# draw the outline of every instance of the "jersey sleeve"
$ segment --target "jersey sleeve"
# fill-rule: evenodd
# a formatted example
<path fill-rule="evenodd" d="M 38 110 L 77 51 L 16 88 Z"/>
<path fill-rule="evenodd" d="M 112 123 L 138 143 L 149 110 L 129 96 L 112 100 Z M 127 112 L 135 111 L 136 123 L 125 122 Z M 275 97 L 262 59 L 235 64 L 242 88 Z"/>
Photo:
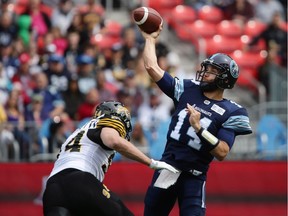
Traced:
<path fill-rule="evenodd" d="M 239 135 L 244 135 L 252 133 L 252 129 L 251 128 L 249 118 L 246 109 L 242 108 L 240 108 L 233 112 L 227 120 L 222 124 L 223 128 L 229 129 L 234 131 L 236 136 Z"/>
<path fill-rule="evenodd" d="M 169 97 L 174 100 L 179 101 L 180 96 L 181 96 L 184 91 L 184 84 L 183 80 L 179 80 L 176 76 L 175 78 L 171 76 L 168 72 L 165 72 L 162 78 L 157 82 L 156 83 L 161 90 Z"/>

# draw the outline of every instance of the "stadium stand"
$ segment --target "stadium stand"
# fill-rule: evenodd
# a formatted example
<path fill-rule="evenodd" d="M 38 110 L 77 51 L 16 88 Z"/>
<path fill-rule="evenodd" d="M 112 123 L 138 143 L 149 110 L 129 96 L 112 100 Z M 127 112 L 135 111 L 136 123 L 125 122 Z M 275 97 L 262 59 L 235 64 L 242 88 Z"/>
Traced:
<path fill-rule="evenodd" d="M 181 60 L 180 66 L 183 71 L 182 75 L 193 79 L 199 62 L 213 52 L 218 51 L 229 52 L 241 67 L 240 77 L 236 86 L 226 97 L 247 106 L 254 134 L 237 140 L 226 162 L 211 167 L 210 184 L 207 189 L 209 209 L 206 215 L 221 216 L 236 216 L 251 215 L 255 216 L 272 215 L 287 215 L 287 187 L 286 183 L 287 177 L 287 133 L 287 68 L 273 65 L 265 68 L 273 74 L 268 78 L 269 94 L 267 96 L 267 88 L 259 79 L 259 67 L 263 65 L 267 52 L 265 42 L 261 40 L 249 49 L 245 49 L 254 36 L 263 30 L 267 25 L 255 19 L 248 20 L 240 29 L 229 21 L 223 19 L 224 15 L 218 6 L 206 5 L 201 8 L 189 8 L 184 0 L 117 1 L 108 0 L 104 1 L 95 1 L 97 13 L 101 13 L 101 17 L 87 16 L 85 21 L 94 23 L 93 34 L 89 35 L 81 22 L 82 17 L 78 13 L 74 18 L 76 25 L 72 25 L 62 39 L 68 40 L 69 48 L 62 54 L 66 57 L 65 64 L 71 72 L 70 80 L 78 80 L 78 64 L 75 58 L 82 54 L 93 56 L 96 67 L 91 74 L 101 71 L 106 74 L 102 87 L 98 89 L 101 98 L 121 96 L 121 100 L 129 103 L 136 110 L 132 95 L 133 91 L 121 91 L 128 67 L 135 72 L 135 81 L 146 99 L 151 85 L 139 60 L 143 41 L 130 19 L 129 11 L 140 4 L 156 8 L 165 19 L 164 28 L 160 40 L 164 45 L 162 54 L 173 52 L 177 54 Z M 35 79 L 38 73 L 47 70 L 49 57 L 56 52 L 57 41 L 53 41 L 57 31 L 48 31 L 44 37 L 37 38 L 34 30 L 22 34 L 22 40 L 28 39 L 28 46 L 12 33 L 10 39 L 4 40 L 0 37 L 1 54 L 0 81 L 0 95 L 2 108 L 6 108 L 6 101 L 13 88 L 17 93 L 17 108 L 23 116 L 25 108 L 33 108 L 34 122 L 24 118 L 24 128 L 19 127 L 18 123 L 0 120 L 0 186 L 0 215 L 37 216 L 42 215 L 41 196 L 41 189 L 45 184 L 45 180 L 52 167 L 50 162 L 55 160 L 57 152 L 49 152 L 49 139 L 51 119 L 40 119 L 41 100 L 36 100 L 35 104 L 22 92 L 30 94 L 34 84 L 21 89 L 21 85 L 12 82 L 12 77 L 19 69 L 19 55 L 29 52 L 29 76 Z M 109 185 L 124 198 L 124 200 L 137 216 L 143 214 L 143 197 L 152 173 L 148 171 L 143 171 L 141 165 L 117 159 L 106 180 Z M 13 22 L 17 25 L 17 17 L 25 12 L 29 4 L 29 0 L 10 0 L 1 2 L 1 17 L 7 11 L 15 18 Z M 68 133 L 79 124 L 85 123 L 87 119 L 77 119 L 76 114 L 65 120 L 63 113 L 54 115 L 64 122 L 61 128 L 62 135 Z M 18 129 L 33 140 L 25 151 L 27 156 L 23 157 L 23 150 L 12 128 Z M 160 159 L 163 148 L 164 137 L 153 144 L 149 144 L 150 155 Z M 52 5 L 57 5 L 57 1 L 47 1 L 50 5 L 40 4 L 41 11 L 51 17 L 53 10 Z M 177 6 L 191 13 L 188 20 L 183 19 L 187 14 L 180 15 L 175 11 Z M 25 15 L 19 23 L 25 30 L 29 29 L 29 20 Z M 74 9 L 81 5 L 85 4 L 85 0 L 78 1 L 66 0 L 74 3 Z M 166 123 L 157 129 L 160 134 L 165 130 Z M 86 4 L 80 11 L 85 14 L 89 8 Z M 124 186 L 114 179 L 126 179 Z M 287 18 L 281 27 L 287 31 Z M 270 138 L 277 141 L 268 142 L 280 145 L 266 145 Z M 77 92 L 77 82 L 73 82 L 72 87 Z M 177 216 L 177 208 L 172 211 L 171 216 Z M 115 10 L 113 5 L 120 2 L 121 6 Z M 125 40 L 125 46 L 123 46 L 124 33 L 128 28 Z M 87 103 L 84 112 L 92 108 Z M 153 140 L 149 133 L 146 139 Z M 230 24 L 234 26 L 235 30 L 230 30 Z M 162 103 L 169 105 L 164 98 Z M 121 60 L 125 59 L 125 66 Z M 81 67 L 88 66 L 84 63 Z M 4 31 L 0 30 L 0 36 Z"/>
<path fill-rule="evenodd" d="M 147 5 L 159 11 L 164 18 L 163 36 L 159 39 L 167 46 L 168 53 L 174 51 L 181 59 L 181 66 L 186 76 L 193 77 L 195 72 L 195 68 L 202 59 L 215 52 L 226 52 L 234 58 L 240 66 L 241 72 L 236 88 L 230 96 L 241 103 L 249 107 L 259 103 L 267 102 L 270 97 L 267 92 L 267 88 L 259 78 L 259 67 L 266 63 L 267 51 L 263 40 L 247 49 L 249 43 L 255 35 L 264 29 L 267 25 L 255 19 L 250 19 L 241 27 L 236 22 L 224 19 L 223 11 L 216 5 L 206 5 L 200 8 L 194 8 L 181 1 L 162 1 L 148 1 Z M 88 22 L 94 23 L 94 28 L 88 29 L 82 29 L 81 21 L 75 26 L 71 23 L 69 34 L 69 49 L 64 53 L 67 69 L 71 71 L 71 76 L 77 77 L 77 61 L 71 57 L 84 53 L 93 56 L 99 67 L 92 70 L 94 74 L 99 70 L 105 71 L 105 85 L 113 96 L 120 89 L 123 84 L 122 76 L 127 68 L 142 71 L 135 67 L 138 55 L 141 51 L 141 36 L 137 35 L 137 30 L 131 21 L 129 13 L 133 7 L 140 5 L 136 2 L 127 4 L 122 2 L 118 10 L 113 10 L 113 5 L 109 0 L 105 5 L 108 9 L 97 3 L 90 8 L 102 16 L 100 21 L 98 16 L 83 16 L 90 11 L 84 1 L 79 1 L 73 6 L 80 11 L 75 17 L 76 24 L 79 14 Z M 47 61 L 59 46 L 59 41 L 56 37 L 56 30 L 42 37 L 35 38 L 37 50 L 34 55 L 31 48 L 24 45 L 13 55 L 28 53 L 29 64 L 39 67 L 31 67 L 31 74 L 36 77 L 39 70 L 46 71 Z M 41 142 L 29 145 L 30 156 L 24 159 L 29 161 L 29 157 L 39 153 L 47 153 L 47 139 L 40 133 Z M 19 0 L 11 4 L 16 17 L 24 13 L 29 5 L 27 0 Z M 17 62 L 22 58 L 10 59 L 16 62 L 3 65 L 9 79 L 18 69 Z M 29 101 L 29 89 L 28 94 L 19 95 L 20 101 L 25 100 L 19 105 L 20 111 L 31 105 Z M 50 4 L 46 5 L 43 3 L 39 5 L 39 10 L 51 18 L 53 10 Z M 272 97 L 277 98 L 281 95 L 285 98 L 281 89 L 273 88 Z M 271 78 L 275 84 L 277 79 L 284 87 L 287 80 L 279 78 Z M 284 29 L 288 27 L 286 20 L 282 25 Z M 137 71 L 135 80 L 142 76 Z M 134 29 L 134 34 L 126 30 L 130 28 Z M 281 118 L 282 122 L 287 123 L 286 119 Z M 173 15 L 172 21 L 167 14 Z M 124 56 L 124 62 L 118 61 Z M 87 31 L 94 32 L 89 36 Z M 70 119 L 76 122 L 80 119 Z M 13 45 L 10 41 L 8 48 Z M 256 147 L 256 140 L 252 143 Z M 251 121 L 258 122 L 257 118 Z M 139 81 L 137 85 L 144 84 Z M 144 96 L 146 91 L 150 89 L 144 89 Z M 33 88 L 33 83 L 28 88 Z M 15 140 L 14 144 L 20 143 Z"/>

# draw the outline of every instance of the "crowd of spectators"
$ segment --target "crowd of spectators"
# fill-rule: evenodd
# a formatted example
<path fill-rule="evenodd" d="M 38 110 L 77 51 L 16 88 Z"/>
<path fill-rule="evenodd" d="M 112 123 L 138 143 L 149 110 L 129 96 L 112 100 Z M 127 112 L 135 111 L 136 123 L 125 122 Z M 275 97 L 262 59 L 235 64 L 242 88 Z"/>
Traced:
<path fill-rule="evenodd" d="M 119 38 L 107 45 L 104 40 L 99 42 L 100 37 L 106 38 L 108 30 L 107 23 L 110 21 L 103 6 L 98 1 L 88 0 L 82 4 L 77 4 L 71 0 L 61 0 L 53 7 L 38 0 L 27 0 L 25 6 L 17 7 L 17 2 L 8 0 L 2 0 L 0 16 L 0 62 L 0 111 L 1 120 L 0 139 L 0 160 L 14 159 L 18 151 L 20 160 L 28 160 L 34 155 L 45 153 L 57 153 L 62 142 L 74 128 L 84 123 L 93 115 L 95 107 L 101 102 L 107 100 L 117 100 L 129 107 L 136 129 L 133 133 L 132 138 L 145 153 L 149 154 L 149 146 L 143 134 L 151 131 L 155 132 L 155 122 L 159 125 L 163 118 L 169 118 L 171 104 L 165 99 L 161 92 L 156 89 L 147 75 L 141 59 L 141 53 L 143 45 L 143 39 L 132 21 L 126 25 L 121 26 Z M 165 44 L 159 43 L 159 54 L 165 58 L 170 52 Z M 144 122 L 147 126 L 144 133 L 143 126 Z M 162 108 L 158 110 L 160 103 Z M 14 146 L 18 145 L 19 149 Z"/>
<path fill-rule="evenodd" d="M 165 138 L 161 134 L 167 129 L 168 121 L 173 105 L 151 81 L 145 70 L 141 57 L 141 53 L 144 40 L 131 19 L 125 26 L 120 25 L 120 31 L 116 33 L 117 27 L 108 28 L 110 20 L 102 4 L 95 0 L 87 0 L 82 5 L 72 0 L 46 1 L 42 0 L 1 0 L 0 19 L 0 160 L 8 160 L 15 157 L 18 151 L 20 160 L 28 160 L 34 155 L 44 153 L 55 153 L 70 132 L 76 127 L 84 123 L 93 115 L 95 107 L 101 102 L 107 100 L 118 100 L 127 106 L 131 112 L 135 129 L 132 135 L 132 139 L 145 154 L 149 154 L 158 159 L 164 146 Z M 256 15 L 267 23 L 273 22 L 271 12 L 262 12 L 268 8 L 277 10 L 280 17 L 286 15 L 280 4 L 280 12 L 277 0 L 259 0 L 256 10 L 252 10 L 250 1 L 236 0 L 222 8 L 227 19 L 247 20 Z M 185 76 L 185 72 L 179 66 L 179 55 L 169 50 L 168 45 L 159 41 L 157 45 L 157 54 L 161 67 L 179 77 Z M 212 1 L 186 1 L 193 7 L 198 8 Z M 287 45 L 281 53 L 287 57 Z M 262 33 L 258 37 L 267 37 L 267 33 Z M 272 6 L 262 6 L 272 2 Z M 250 45 L 258 41 L 256 37 Z M 111 39 L 108 44 L 107 38 Z M 131 9 L 126 12 L 131 13 Z"/>

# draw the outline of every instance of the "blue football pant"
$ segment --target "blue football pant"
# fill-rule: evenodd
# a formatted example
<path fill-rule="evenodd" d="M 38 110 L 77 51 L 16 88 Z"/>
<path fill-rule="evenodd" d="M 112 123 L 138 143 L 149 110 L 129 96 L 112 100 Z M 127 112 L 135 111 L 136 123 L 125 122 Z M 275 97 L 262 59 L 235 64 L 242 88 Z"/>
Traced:
<path fill-rule="evenodd" d="M 206 208 L 205 207 L 205 182 L 204 178 L 198 177 L 193 175 L 189 173 L 181 173 L 176 183 L 168 188 L 169 189 L 164 189 L 153 187 L 154 183 L 159 175 L 159 171 L 155 171 L 151 184 L 148 189 L 146 193 L 145 199 L 145 203 L 144 216 L 168 216 L 178 198 L 179 212 L 180 210 L 179 216 L 204 216 Z"/>

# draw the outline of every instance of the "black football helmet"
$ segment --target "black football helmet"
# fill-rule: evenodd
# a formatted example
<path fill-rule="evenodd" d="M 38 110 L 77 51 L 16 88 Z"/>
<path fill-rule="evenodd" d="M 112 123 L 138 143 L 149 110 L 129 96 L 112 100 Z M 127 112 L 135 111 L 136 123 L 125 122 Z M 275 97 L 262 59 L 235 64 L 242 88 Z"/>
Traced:
<path fill-rule="evenodd" d="M 116 101 L 107 101 L 100 103 L 96 108 L 95 113 L 93 117 L 94 118 L 102 117 L 106 117 L 120 120 L 124 125 L 126 130 L 127 137 L 125 138 L 129 140 L 129 134 L 132 130 L 131 119 L 130 113 L 126 107 L 121 103 Z"/>
<path fill-rule="evenodd" d="M 197 71 L 196 76 L 196 80 L 200 82 L 200 86 L 203 91 L 212 91 L 218 88 L 223 89 L 229 89 L 233 88 L 239 76 L 239 69 L 237 63 L 229 56 L 225 54 L 221 53 L 217 53 L 212 55 L 206 59 L 201 63 L 201 70 Z M 215 79 L 214 82 L 207 82 L 203 81 L 203 77 L 207 71 L 207 66 L 210 65 L 218 69 L 219 70 L 219 74 L 217 74 Z"/>

